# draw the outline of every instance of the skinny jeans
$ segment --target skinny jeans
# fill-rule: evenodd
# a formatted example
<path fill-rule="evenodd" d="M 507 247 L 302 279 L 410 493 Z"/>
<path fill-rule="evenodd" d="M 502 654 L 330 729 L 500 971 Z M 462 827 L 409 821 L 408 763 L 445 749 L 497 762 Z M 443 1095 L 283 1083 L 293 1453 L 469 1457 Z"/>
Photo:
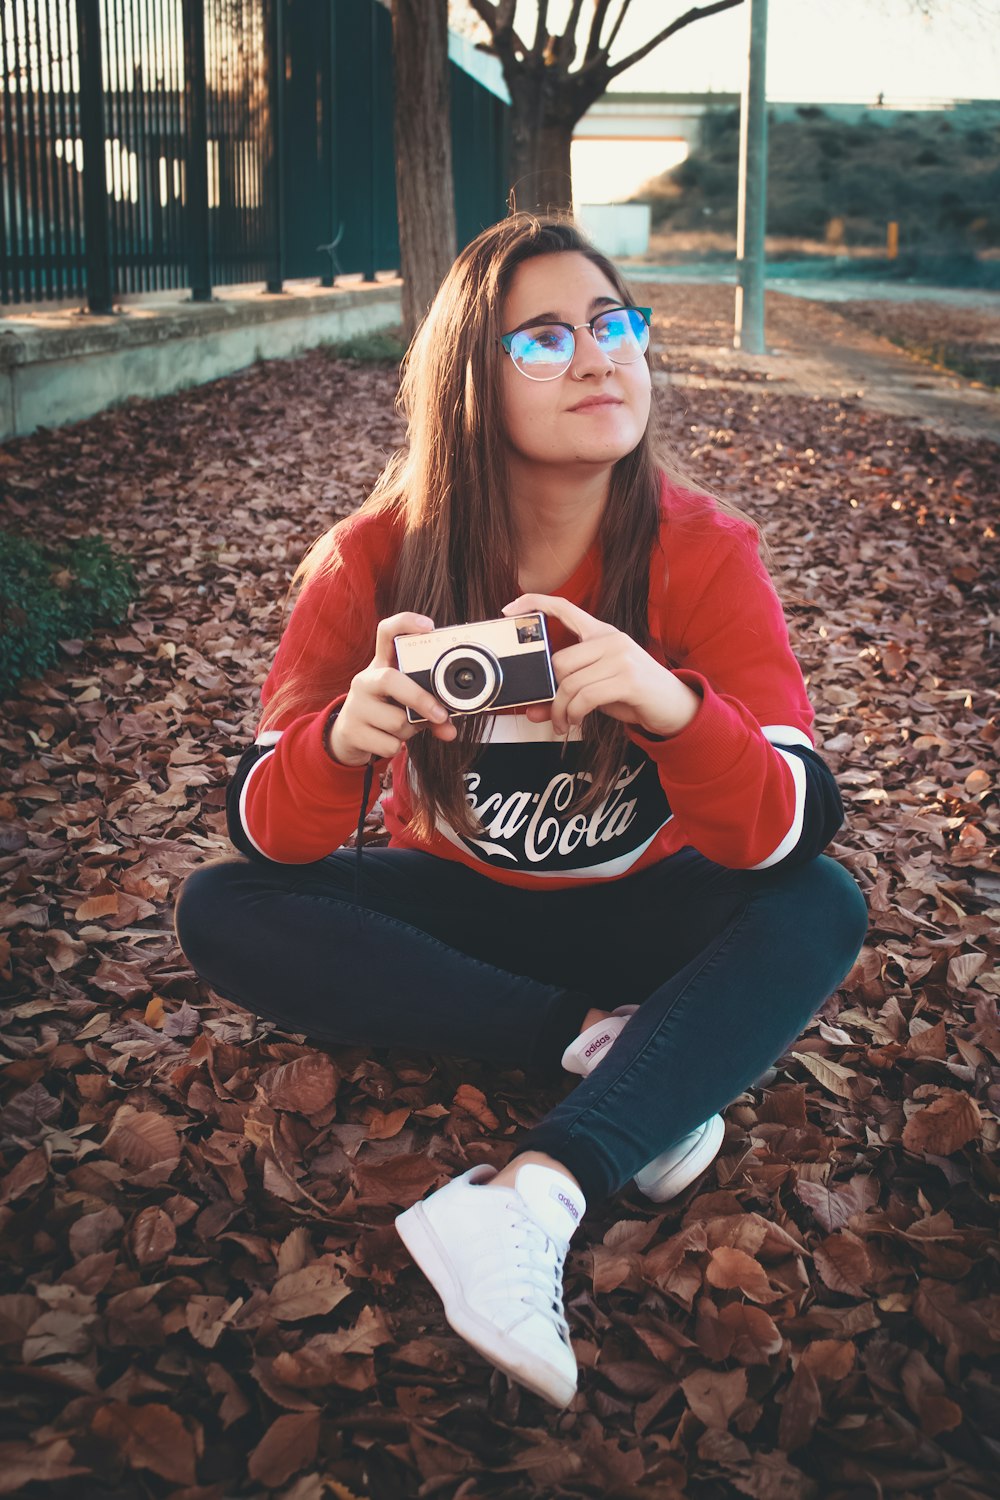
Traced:
<path fill-rule="evenodd" d="M 728 870 L 689 848 L 633 876 L 567 890 L 527 890 L 506 886 L 455 862 L 414 851 L 378 848 L 364 851 L 360 900 L 355 891 L 355 855 L 343 849 L 313 864 L 292 866 L 230 857 L 204 866 L 187 877 L 175 912 L 178 940 L 195 971 L 224 998 L 323 1043 L 414 1049 L 479 1059 L 555 1081 L 569 1079 L 559 1060 L 591 1007 L 640 1006 L 591 1075 L 581 1079 L 521 1140 L 516 1152 L 542 1151 L 567 1166 L 592 1206 L 617 1193 L 651 1160 L 728 1105 L 786 1051 L 850 970 L 868 928 L 866 903 L 848 871 L 828 857 L 762 871 Z"/>

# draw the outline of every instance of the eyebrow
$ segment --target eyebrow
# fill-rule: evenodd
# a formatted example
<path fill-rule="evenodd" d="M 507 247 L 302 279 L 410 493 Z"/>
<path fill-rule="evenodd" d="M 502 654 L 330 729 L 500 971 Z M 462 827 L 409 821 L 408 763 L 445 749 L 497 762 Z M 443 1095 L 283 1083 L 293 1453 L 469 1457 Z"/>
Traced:
<path fill-rule="evenodd" d="M 533 326 L 549 323 L 562 323 L 566 321 L 559 317 L 557 313 L 549 311 L 532 316 L 509 332 L 515 333 Z M 592 310 L 603 305 L 611 307 L 618 307 L 627 305 L 619 299 L 603 295 L 592 298 L 588 308 Z"/>

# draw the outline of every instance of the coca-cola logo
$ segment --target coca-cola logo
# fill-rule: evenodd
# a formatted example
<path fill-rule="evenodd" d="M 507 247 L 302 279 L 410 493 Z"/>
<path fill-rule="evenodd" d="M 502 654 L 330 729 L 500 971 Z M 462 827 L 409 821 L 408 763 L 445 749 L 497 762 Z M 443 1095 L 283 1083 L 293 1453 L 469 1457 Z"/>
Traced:
<path fill-rule="evenodd" d="M 474 768 L 465 774 L 466 798 L 481 822 L 482 834 L 461 841 L 484 859 L 501 867 L 543 871 L 603 869 L 614 864 L 616 873 L 628 868 L 672 815 L 653 762 L 635 745 L 607 795 L 587 812 L 569 812 L 577 784 L 591 780 L 589 771 L 575 769 L 580 746 L 571 745 L 564 759 L 556 745 L 505 745 L 485 746 Z"/>

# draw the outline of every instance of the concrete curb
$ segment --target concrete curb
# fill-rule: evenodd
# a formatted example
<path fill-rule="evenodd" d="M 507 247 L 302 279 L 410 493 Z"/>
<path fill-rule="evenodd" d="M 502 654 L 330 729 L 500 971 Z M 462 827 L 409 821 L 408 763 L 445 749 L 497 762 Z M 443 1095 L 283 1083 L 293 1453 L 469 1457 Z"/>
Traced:
<path fill-rule="evenodd" d="M 319 345 L 393 326 L 401 321 L 401 281 L 394 279 L 348 288 L 291 287 L 277 295 L 238 287 L 205 304 L 178 301 L 163 295 L 128 304 L 111 316 L 96 316 L 73 311 L 40 311 L 0 318 L 0 442 L 31 433 L 41 427 L 55 427 L 82 420 L 132 397 L 151 398 L 227 375 L 263 359 L 289 357 Z"/>

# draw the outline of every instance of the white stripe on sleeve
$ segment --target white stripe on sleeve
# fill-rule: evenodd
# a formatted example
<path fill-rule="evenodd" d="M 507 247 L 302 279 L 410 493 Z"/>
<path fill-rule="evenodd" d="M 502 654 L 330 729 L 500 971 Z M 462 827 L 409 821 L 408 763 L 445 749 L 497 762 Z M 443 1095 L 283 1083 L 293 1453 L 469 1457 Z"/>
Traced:
<path fill-rule="evenodd" d="M 267 753 L 261 755 L 248 773 L 240 791 L 239 806 L 240 824 L 248 840 L 264 858 L 273 859 L 257 842 L 249 830 L 247 818 L 247 797 L 250 784 L 253 778 L 269 757 L 281 737 L 282 731 L 265 731 L 257 737 L 254 743 L 267 748 Z"/>
<path fill-rule="evenodd" d="M 765 869 L 778 863 L 792 851 L 801 837 L 804 819 L 807 782 L 805 766 L 800 758 L 783 750 L 780 746 L 776 745 L 775 750 L 786 762 L 792 771 L 795 795 L 795 802 L 792 821 L 789 829 L 772 853 L 759 863 L 748 868 L 756 870 Z"/>
<path fill-rule="evenodd" d="M 813 742 L 805 732 L 795 727 L 783 725 L 767 725 L 761 727 L 761 731 L 766 739 L 774 745 L 797 745 L 809 749 L 814 749 Z"/>

